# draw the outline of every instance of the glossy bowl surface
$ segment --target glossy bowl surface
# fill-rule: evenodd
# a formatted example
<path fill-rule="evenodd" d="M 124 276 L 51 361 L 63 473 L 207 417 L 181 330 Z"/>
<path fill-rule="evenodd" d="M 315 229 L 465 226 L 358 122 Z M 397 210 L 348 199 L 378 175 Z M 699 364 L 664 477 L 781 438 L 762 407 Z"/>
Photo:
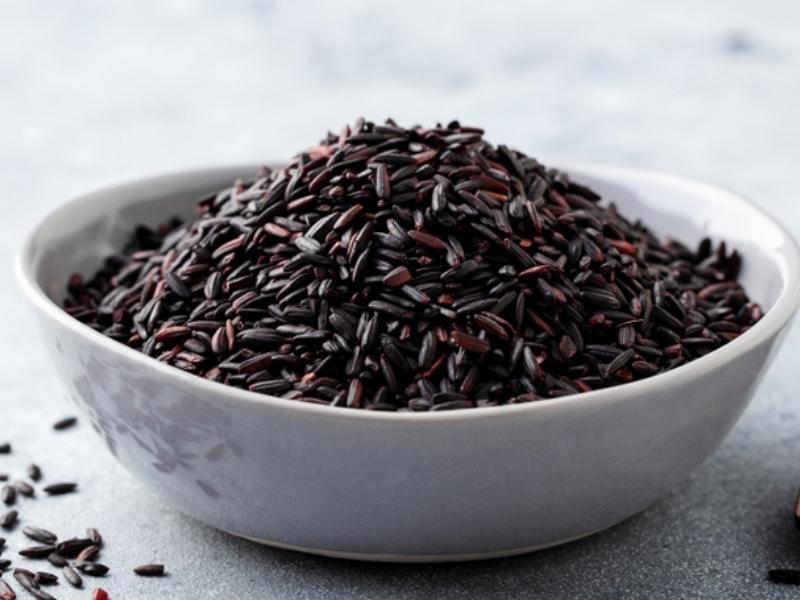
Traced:
<path fill-rule="evenodd" d="M 51 213 L 33 230 L 17 258 L 17 279 L 34 311 L 55 366 L 71 399 L 87 414 L 113 455 L 133 474 L 175 507 L 207 524 L 264 543 L 328 555 L 371 560 L 428 561 L 473 559 L 516 554 L 561 543 L 602 530 L 650 506 L 664 496 L 717 447 L 744 409 L 800 301 L 800 260 L 797 246 L 779 224 L 741 197 L 711 186 L 667 175 L 598 166 L 566 165 L 573 177 L 617 203 L 624 214 L 641 218 L 657 232 L 693 244 L 706 235 L 727 241 L 744 255 L 742 279 L 750 295 L 767 309 L 765 317 L 746 334 L 711 354 L 668 373 L 608 389 L 529 404 L 424 414 L 397 414 L 331 408 L 268 397 L 210 382 L 153 360 L 82 325 L 58 308 L 71 272 L 92 273 L 105 256 L 119 248 L 138 222 L 154 225 L 174 215 L 188 216 L 199 197 L 256 172 L 252 166 L 218 168 L 159 176 L 102 189 L 70 201 Z"/>

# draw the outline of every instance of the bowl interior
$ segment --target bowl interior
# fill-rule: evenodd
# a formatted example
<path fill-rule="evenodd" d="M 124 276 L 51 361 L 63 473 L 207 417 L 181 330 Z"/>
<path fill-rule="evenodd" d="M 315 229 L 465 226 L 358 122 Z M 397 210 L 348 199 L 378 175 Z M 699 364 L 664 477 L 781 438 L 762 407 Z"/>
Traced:
<path fill-rule="evenodd" d="M 601 194 L 606 202 L 614 201 L 623 215 L 640 219 L 661 237 L 671 236 L 692 247 L 707 235 L 716 241 L 723 239 L 744 256 L 741 279 L 750 296 L 768 311 L 788 285 L 790 270 L 795 267 L 787 262 L 786 251 L 791 242 L 783 231 L 769 218 L 751 205 L 734 195 L 713 187 L 665 175 L 602 167 L 575 166 L 565 168 L 575 180 L 590 186 Z M 191 218 L 195 204 L 201 197 L 228 186 L 238 177 L 249 178 L 256 172 L 256 166 L 242 166 L 168 175 L 108 188 L 86 195 L 58 209 L 37 228 L 23 254 L 23 267 L 53 302 L 61 304 L 69 275 L 76 272 L 89 276 L 101 265 L 104 258 L 122 247 L 138 224 L 157 225 L 172 217 Z"/>
<path fill-rule="evenodd" d="M 27 268 L 34 281 L 52 301 L 60 306 L 65 294 L 68 278 L 75 272 L 91 277 L 102 264 L 105 258 L 121 249 L 129 240 L 137 225 L 157 226 L 173 217 L 189 219 L 194 215 L 194 208 L 200 199 L 229 186 L 239 177 L 250 178 L 256 172 L 257 166 L 212 169 L 150 178 L 132 183 L 105 188 L 81 197 L 59 208 L 45 219 L 34 232 L 27 247 L 23 250 L 22 267 Z"/>
<path fill-rule="evenodd" d="M 574 174 L 574 179 L 598 191 L 606 202 L 614 202 L 620 207 L 620 213 L 632 219 L 639 219 L 662 239 L 674 239 L 693 248 L 706 236 L 716 244 L 724 240 L 729 251 L 735 248 L 743 258 L 742 268 L 739 278 L 751 299 L 758 302 L 765 311 L 771 309 L 789 286 L 792 269 L 796 270 L 796 252 L 792 239 L 765 214 L 736 195 L 712 186 L 667 175 L 607 168 L 579 167 L 568 171 Z"/>

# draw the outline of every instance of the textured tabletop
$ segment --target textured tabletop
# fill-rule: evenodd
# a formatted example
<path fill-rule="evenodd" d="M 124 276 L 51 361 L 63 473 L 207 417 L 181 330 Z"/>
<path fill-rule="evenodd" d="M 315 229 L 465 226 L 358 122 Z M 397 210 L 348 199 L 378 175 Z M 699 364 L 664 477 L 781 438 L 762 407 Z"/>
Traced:
<path fill-rule="evenodd" d="M 744 416 L 718 451 L 679 489 L 655 507 L 604 533 L 562 547 L 522 557 L 477 563 L 423 566 L 350 563 L 264 548 L 209 529 L 166 506 L 119 468 L 84 421 L 69 431 L 52 432 L 52 421 L 73 412 L 55 378 L 12 277 L 12 257 L 27 227 L 63 199 L 111 181 L 184 167 L 283 158 L 361 114 L 375 120 L 391 115 L 403 123 L 460 120 L 485 127 L 490 141 L 505 142 L 550 163 L 575 160 L 653 168 L 704 179 L 745 193 L 800 235 L 797 182 L 800 159 L 800 38 L 796 34 L 800 5 L 790 0 L 752 3 L 747 11 L 728 1 L 668 3 L 670 7 L 632 1 L 481 3 L 394 2 L 276 3 L 251 0 L 200 3 L 178 0 L 126 3 L 5 0 L 0 21 L 0 273 L 0 442 L 11 441 L 15 451 L 0 458 L 0 471 L 18 472 L 35 459 L 50 479 L 78 480 L 80 494 L 19 502 L 25 520 L 69 536 L 97 526 L 108 539 L 102 560 L 113 568 L 103 581 L 86 578 L 89 589 L 99 582 L 115 598 L 677 598 L 794 598 L 800 590 L 766 582 L 768 568 L 800 565 L 800 533 L 794 530 L 789 510 L 800 479 L 800 427 L 796 409 L 800 377 L 800 332 L 795 326 Z M 129 568 L 151 560 L 166 563 L 170 576 L 156 580 L 136 578 Z M 88 598 L 63 583 L 52 591 L 59 598 Z M 14 533 L 4 556 L 15 554 L 22 536 Z"/>

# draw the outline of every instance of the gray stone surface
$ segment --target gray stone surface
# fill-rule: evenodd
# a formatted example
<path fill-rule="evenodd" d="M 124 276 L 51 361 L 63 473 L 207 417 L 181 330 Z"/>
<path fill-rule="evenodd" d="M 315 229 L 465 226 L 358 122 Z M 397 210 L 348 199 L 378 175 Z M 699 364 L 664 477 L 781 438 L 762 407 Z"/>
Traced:
<path fill-rule="evenodd" d="M 78 479 L 80 495 L 20 502 L 25 521 L 76 535 L 89 523 L 102 529 L 108 540 L 103 559 L 115 568 L 101 583 L 116 598 L 513 598 L 791 598 L 799 591 L 765 582 L 768 567 L 800 565 L 800 535 L 793 528 L 790 509 L 800 478 L 800 429 L 795 405 L 800 383 L 800 331 L 795 327 L 748 411 L 722 447 L 674 494 L 647 512 L 590 539 L 524 557 L 471 564 L 420 566 L 355 564 L 266 549 L 209 529 L 165 506 L 118 467 L 84 424 L 69 432 L 52 433 L 50 422 L 71 411 L 51 372 L 12 280 L 11 259 L 25 228 L 66 197 L 113 180 L 191 166 L 284 157 L 359 114 L 428 123 L 454 118 L 485 126 L 491 140 L 508 142 L 549 162 L 566 159 L 650 167 L 702 178 L 744 192 L 800 234 L 797 200 L 800 76 L 800 4 L 788 0 L 753 3 L 680 1 L 659 5 L 619 0 L 600 3 L 373 3 L 348 1 L 312 3 L 142 1 L 133 3 L 4 1 L 0 10 L 0 311 L 0 437 L 14 443 L 14 455 L 0 457 L 0 471 L 19 471 L 35 457 L 50 479 Z M 128 568 L 153 559 L 167 563 L 170 574 L 164 581 L 135 578 Z M 58 598 L 88 597 L 61 584 Z M 5 555 L 15 552 L 22 536 L 14 534 Z"/>

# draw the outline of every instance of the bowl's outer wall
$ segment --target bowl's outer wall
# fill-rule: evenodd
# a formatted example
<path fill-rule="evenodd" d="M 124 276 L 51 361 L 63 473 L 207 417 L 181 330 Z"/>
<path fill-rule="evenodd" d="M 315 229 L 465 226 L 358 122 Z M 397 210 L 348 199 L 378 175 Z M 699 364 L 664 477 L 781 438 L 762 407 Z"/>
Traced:
<path fill-rule="evenodd" d="M 348 410 L 298 411 L 291 402 L 266 404 L 242 400 L 218 385 L 213 394 L 200 378 L 169 376 L 148 361 L 110 350 L 82 327 L 42 309 L 36 313 L 56 367 L 72 399 L 86 411 L 112 453 L 134 474 L 179 509 L 210 525 L 243 535 L 296 546 L 349 553 L 434 556 L 481 554 L 555 543 L 607 527 L 656 502 L 714 450 L 739 417 L 770 354 L 783 336 L 772 335 L 726 362 L 709 362 L 709 368 L 692 377 L 672 377 L 670 386 L 649 386 L 649 392 L 592 401 L 543 403 L 530 411 L 492 411 L 481 417 L 454 420 L 352 419 Z M 154 183 L 112 190 L 97 214 L 123 214 L 123 218 L 74 219 L 63 213 L 41 227 L 23 259 L 51 298 L 59 298 L 67 273 L 54 259 L 92 269 L 107 247 L 119 246 L 129 228 L 146 213 L 152 224 L 171 214 L 156 203 L 120 210 L 134 198 L 153 198 Z M 204 178 L 166 177 L 159 185 L 169 191 L 214 189 L 233 178 L 229 169 Z M 770 304 L 780 290 L 778 268 L 769 263 L 753 280 Z M 102 231 L 110 241 L 99 246 L 88 241 Z M 77 245 L 65 242 L 77 235 L 85 241 Z"/>
<path fill-rule="evenodd" d="M 183 511 L 210 525 L 244 535 L 309 548 L 370 554 L 478 554 L 553 543 L 602 529 L 638 512 L 665 495 L 718 445 L 745 407 L 772 343 L 764 343 L 739 359 L 672 388 L 624 402 L 599 402 L 595 405 L 561 404 L 560 409 L 446 423 L 418 421 L 409 426 L 298 412 L 218 397 L 206 398 L 186 383 L 154 379 L 152 370 L 104 351 L 61 323 L 42 322 L 59 373 L 75 402 L 88 413 L 112 453 L 135 475 Z"/>

